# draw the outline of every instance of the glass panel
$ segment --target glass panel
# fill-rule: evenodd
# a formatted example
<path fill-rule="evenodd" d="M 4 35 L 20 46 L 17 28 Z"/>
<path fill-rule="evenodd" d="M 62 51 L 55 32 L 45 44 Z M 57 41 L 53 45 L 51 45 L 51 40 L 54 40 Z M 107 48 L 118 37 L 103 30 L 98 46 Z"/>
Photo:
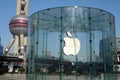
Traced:
<path fill-rule="evenodd" d="M 63 7 L 51 8 L 39 11 L 30 16 L 29 38 L 28 45 L 28 55 L 27 76 L 27 80 L 68 80 L 66 79 L 73 80 L 117 80 L 117 75 L 114 74 L 116 70 L 113 70 L 114 63 L 113 58 L 114 53 L 115 55 L 115 27 L 114 16 L 108 12 L 105 11 L 100 9 L 85 7 L 78 7 L 72 6 L 70 7 Z"/>

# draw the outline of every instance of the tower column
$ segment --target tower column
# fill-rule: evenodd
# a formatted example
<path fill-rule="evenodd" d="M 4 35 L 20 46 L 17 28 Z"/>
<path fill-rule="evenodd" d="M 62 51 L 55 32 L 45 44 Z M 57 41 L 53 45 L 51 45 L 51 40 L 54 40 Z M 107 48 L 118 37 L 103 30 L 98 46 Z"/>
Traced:
<path fill-rule="evenodd" d="M 24 35 L 22 34 L 20 34 L 20 49 L 21 53 L 24 53 Z"/>
<path fill-rule="evenodd" d="M 27 46 L 27 36 L 25 36 L 24 39 L 24 46 Z"/>
<path fill-rule="evenodd" d="M 12 39 L 9 43 L 5 49 L 6 54 L 10 49 L 14 42 L 15 41 L 13 37 Z"/>
<path fill-rule="evenodd" d="M 19 39 L 18 35 L 15 35 L 15 39 L 14 52 L 16 54 L 18 54 L 19 46 Z"/>
<path fill-rule="evenodd" d="M 22 34 L 20 34 L 20 46 L 23 47 L 24 45 L 24 35 Z"/>

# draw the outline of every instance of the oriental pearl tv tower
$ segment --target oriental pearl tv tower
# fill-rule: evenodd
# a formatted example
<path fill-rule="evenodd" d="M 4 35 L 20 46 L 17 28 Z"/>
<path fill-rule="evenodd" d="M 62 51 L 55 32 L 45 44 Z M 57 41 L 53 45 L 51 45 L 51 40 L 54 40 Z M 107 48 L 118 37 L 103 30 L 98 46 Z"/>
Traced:
<path fill-rule="evenodd" d="M 9 51 L 13 44 L 14 42 L 14 55 L 18 55 L 18 53 L 22 53 L 20 54 L 24 55 L 26 44 L 27 46 L 27 37 L 28 23 L 28 6 L 29 0 L 17 0 L 17 3 L 16 16 L 13 17 L 10 22 L 9 25 L 10 32 L 12 33 L 13 37 L 13 38 L 5 49 L 5 52 L 8 53 L 9 53 Z"/>
<path fill-rule="evenodd" d="M 10 20 L 9 27 L 10 31 L 13 36 L 13 37 L 5 49 L 5 54 L 8 55 L 12 54 L 12 56 L 17 56 L 19 58 L 23 59 L 23 63 L 21 64 L 25 65 L 25 63 L 26 57 L 25 59 L 26 52 L 27 40 L 28 26 L 28 6 L 29 0 L 17 0 L 17 3 L 16 16 L 15 16 Z M 12 72 L 13 70 L 13 68 L 14 62 L 10 62 L 8 68 L 9 68 L 9 72 Z M 10 52 L 10 49 L 13 45 L 14 43 L 14 52 Z"/>

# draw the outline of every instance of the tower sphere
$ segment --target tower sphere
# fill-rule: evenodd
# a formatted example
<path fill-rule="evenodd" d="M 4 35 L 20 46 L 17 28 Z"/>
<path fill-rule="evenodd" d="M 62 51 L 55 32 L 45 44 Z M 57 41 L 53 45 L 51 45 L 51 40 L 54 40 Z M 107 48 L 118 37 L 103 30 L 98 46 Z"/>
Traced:
<path fill-rule="evenodd" d="M 24 34 L 24 36 L 27 36 L 28 24 L 28 17 L 24 15 L 18 15 L 14 16 L 11 20 L 9 24 L 10 31 L 12 34 L 13 35 L 17 35 Z"/>

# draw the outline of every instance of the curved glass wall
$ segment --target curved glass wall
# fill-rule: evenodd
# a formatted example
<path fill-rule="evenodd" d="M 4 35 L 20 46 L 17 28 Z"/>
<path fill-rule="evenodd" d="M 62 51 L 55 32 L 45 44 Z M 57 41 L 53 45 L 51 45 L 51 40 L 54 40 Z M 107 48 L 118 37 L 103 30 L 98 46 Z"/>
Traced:
<path fill-rule="evenodd" d="M 113 56 L 115 52 L 115 27 L 114 16 L 110 13 L 106 11 L 99 9 L 87 7 L 72 6 L 70 7 L 63 7 L 51 8 L 43 10 L 41 10 L 35 13 L 30 16 L 29 38 L 28 47 L 29 47 L 28 52 L 28 57 L 27 74 L 28 72 L 27 79 L 30 80 L 64 80 L 68 79 L 73 80 L 114 80 L 118 79 L 113 75 Z"/>

